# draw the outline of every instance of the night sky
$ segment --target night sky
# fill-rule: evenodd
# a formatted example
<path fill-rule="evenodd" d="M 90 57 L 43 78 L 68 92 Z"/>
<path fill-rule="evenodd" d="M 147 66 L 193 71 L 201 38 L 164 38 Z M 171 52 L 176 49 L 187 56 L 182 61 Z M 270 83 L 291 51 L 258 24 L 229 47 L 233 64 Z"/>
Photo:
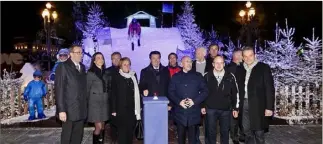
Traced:
<path fill-rule="evenodd" d="M 270 40 L 274 39 L 274 28 L 277 21 L 284 27 L 284 19 L 288 17 L 289 26 L 296 27 L 296 41 L 301 41 L 303 36 L 311 36 L 312 31 L 312 27 L 316 27 L 316 35 L 322 37 L 322 2 L 319 1 L 315 2 L 290 2 L 267 2 L 261 1 L 259 2 L 253 2 L 256 9 L 256 16 L 258 12 L 265 16 L 265 20 L 263 24 L 263 29 L 265 30 L 262 34 L 265 38 Z M 43 27 L 41 13 L 45 6 L 46 2 L 7 2 L 1 1 L 1 36 L 2 52 L 12 48 L 12 41 L 13 37 L 22 36 L 26 37 L 30 40 L 34 40 L 36 36 L 36 32 Z M 211 25 L 220 32 L 221 35 L 229 35 L 232 37 L 239 35 L 238 31 L 241 26 L 233 21 L 242 7 L 243 9 L 245 2 L 239 1 L 215 2 L 194 2 L 190 2 L 194 5 L 194 12 L 196 16 L 196 22 L 202 29 L 207 31 L 211 29 Z M 162 2 L 154 1 L 156 2 L 101 2 L 95 2 L 100 4 L 112 27 L 122 28 L 125 24 L 125 17 L 138 11 L 142 10 L 157 17 L 157 21 L 161 19 L 160 11 L 162 8 Z M 71 18 L 73 2 L 60 2 L 56 1 L 51 3 L 55 5 L 59 15 L 60 20 L 65 20 L 65 23 L 71 23 L 73 22 L 66 20 Z M 176 19 L 177 13 L 181 12 L 180 6 L 184 3 L 182 2 L 174 2 L 175 6 L 174 10 Z M 170 19 L 170 15 L 164 17 Z"/>

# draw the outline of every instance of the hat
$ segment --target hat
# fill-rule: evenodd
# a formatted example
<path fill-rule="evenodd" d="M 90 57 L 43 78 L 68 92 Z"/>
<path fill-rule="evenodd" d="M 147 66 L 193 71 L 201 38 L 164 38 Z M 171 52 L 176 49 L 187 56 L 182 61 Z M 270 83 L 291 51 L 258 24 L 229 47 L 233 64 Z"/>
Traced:
<path fill-rule="evenodd" d="M 69 50 L 67 49 L 63 49 L 65 48 L 61 49 L 60 49 L 58 53 L 60 55 L 68 55 L 69 54 Z"/>
<path fill-rule="evenodd" d="M 132 23 L 136 23 L 137 21 L 134 17 L 132 20 Z"/>
<path fill-rule="evenodd" d="M 34 77 L 37 76 L 41 77 L 42 76 L 42 72 L 38 70 L 36 70 L 33 74 Z"/>
<path fill-rule="evenodd" d="M 56 56 L 56 57 L 59 61 L 59 55 L 69 55 L 69 49 L 63 48 L 62 50 L 61 48 Z"/>

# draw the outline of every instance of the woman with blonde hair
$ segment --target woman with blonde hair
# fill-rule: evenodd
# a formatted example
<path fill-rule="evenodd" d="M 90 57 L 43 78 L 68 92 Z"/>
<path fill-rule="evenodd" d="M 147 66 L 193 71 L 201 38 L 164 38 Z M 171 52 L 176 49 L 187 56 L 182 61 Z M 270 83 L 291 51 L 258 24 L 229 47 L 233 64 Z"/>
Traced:
<path fill-rule="evenodd" d="M 141 103 L 139 90 L 136 73 L 130 69 L 131 63 L 130 59 L 126 57 L 120 59 L 119 69 L 120 69 L 118 74 L 113 78 L 112 95 L 112 116 L 116 117 L 118 133 L 118 144 L 132 144 L 133 138 L 133 131 L 137 120 L 141 120 Z"/>

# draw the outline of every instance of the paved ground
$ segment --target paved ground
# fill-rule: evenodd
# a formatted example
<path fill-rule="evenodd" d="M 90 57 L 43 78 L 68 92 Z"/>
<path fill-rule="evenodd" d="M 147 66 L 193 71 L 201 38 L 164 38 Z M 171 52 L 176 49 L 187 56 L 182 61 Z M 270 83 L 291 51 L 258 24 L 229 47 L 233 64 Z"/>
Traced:
<path fill-rule="evenodd" d="M 266 134 L 266 144 L 322 144 L 322 125 L 295 126 L 281 126 L 275 125 L 277 126 L 271 126 L 270 132 Z M 0 138 L 1 144 L 59 144 L 60 139 L 60 135 L 61 129 L 59 128 L 1 128 L 1 136 Z M 92 144 L 92 134 L 93 128 L 85 128 L 85 131 L 83 140 L 83 144 Z M 170 136 L 169 142 L 171 144 L 176 144 L 174 136 Z M 204 137 L 202 132 L 200 139 L 204 144 Z M 107 136 L 106 144 L 109 144 L 109 137 Z M 142 142 L 135 141 L 135 144 L 142 144 Z M 170 135 L 174 133 L 170 128 Z"/>

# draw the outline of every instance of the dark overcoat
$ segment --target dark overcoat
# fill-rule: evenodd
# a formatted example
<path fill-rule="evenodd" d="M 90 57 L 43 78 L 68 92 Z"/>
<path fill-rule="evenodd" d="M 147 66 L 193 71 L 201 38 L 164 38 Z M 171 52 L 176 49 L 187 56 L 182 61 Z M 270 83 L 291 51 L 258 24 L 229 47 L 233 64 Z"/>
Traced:
<path fill-rule="evenodd" d="M 79 72 L 76 67 L 76 66 L 72 60 L 68 59 L 67 61 L 61 63 L 57 66 L 55 80 L 55 90 L 56 110 L 57 114 L 60 112 L 66 112 L 67 116 L 67 120 L 73 121 L 84 120 L 86 119 L 87 115 L 87 102 L 86 97 L 87 99 L 86 90 L 86 76 L 85 67 L 81 62 L 80 65 L 81 69 Z"/>
<path fill-rule="evenodd" d="M 170 76 L 169 75 L 168 69 L 160 64 L 159 68 L 159 72 L 155 72 L 155 71 L 152 65 L 150 64 L 149 66 L 141 70 L 140 76 L 140 80 L 139 85 L 140 92 L 142 95 L 144 90 L 148 90 L 149 91 L 148 96 L 154 96 L 155 92 L 158 96 L 166 96 L 167 98 L 168 92 L 168 88 Z"/>
<path fill-rule="evenodd" d="M 118 125 L 122 125 L 124 123 L 132 121 L 135 117 L 135 102 L 134 93 L 135 91 L 134 84 L 131 78 L 125 78 L 118 73 L 113 77 L 112 84 L 113 82 L 112 86 L 111 109 L 112 107 L 111 113 L 112 113 L 116 112 L 117 116 L 116 115 L 114 124 Z M 135 75 L 136 79 L 137 79 L 136 73 Z M 138 83 L 135 84 L 138 85 Z"/>
<path fill-rule="evenodd" d="M 270 117 L 265 117 L 265 109 L 272 110 L 274 111 L 275 93 L 273 77 L 269 65 L 266 64 L 261 62 L 259 62 L 253 67 L 248 83 L 248 100 L 249 108 L 250 126 L 251 130 L 265 130 L 269 128 L 269 122 Z M 240 73 L 243 75 L 239 81 L 239 89 L 244 91 L 240 91 L 240 95 L 241 103 L 240 112 L 243 112 L 244 94 L 245 96 L 244 86 L 246 71 L 245 69 L 241 69 Z"/>
<path fill-rule="evenodd" d="M 208 90 L 205 81 L 200 73 L 190 70 L 192 71 L 190 71 L 186 73 L 182 71 L 179 72 L 175 74 L 174 75 L 171 80 L 168 91 L 169 93 L 169 98 L 174 104 L 173 114 L 175 122 L 181 124 L 185 126 L 188 126 L 200 124 L 201 118 L 201 104 L 206 98 L 208 94 Z M 181 101 L 186 98 L 189 98 L 193 100 L 194 104 L 191 108 L 184 109 L 179 105 Z"/>

